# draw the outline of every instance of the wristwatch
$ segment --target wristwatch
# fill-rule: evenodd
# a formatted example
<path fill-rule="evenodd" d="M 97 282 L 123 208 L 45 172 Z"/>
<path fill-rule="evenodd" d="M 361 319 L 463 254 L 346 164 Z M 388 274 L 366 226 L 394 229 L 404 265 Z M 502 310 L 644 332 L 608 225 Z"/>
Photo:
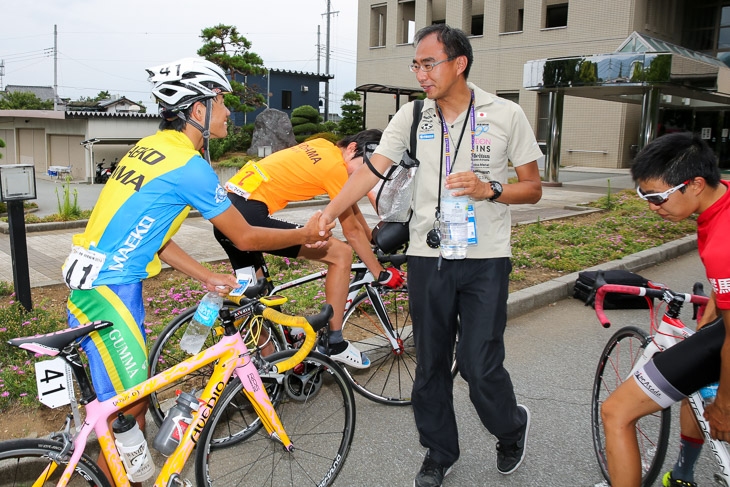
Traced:
<path fill-rule="evenodd" d="M 497 181 L 488 181 L 494 194 L 489 198 L 487 198 L 491 201 L 494 201 L 498 199 L 501 195 L 503 191 L 503 187 L 501 183 Z"/>

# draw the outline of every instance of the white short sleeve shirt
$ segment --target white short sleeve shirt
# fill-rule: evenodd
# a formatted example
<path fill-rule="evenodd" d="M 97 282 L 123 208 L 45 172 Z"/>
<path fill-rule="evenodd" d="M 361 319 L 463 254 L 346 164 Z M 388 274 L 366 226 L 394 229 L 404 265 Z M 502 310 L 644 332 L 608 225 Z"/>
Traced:
<path fill-rule="evenodd" d="M 472 159 L 469 112 L 465 111 L 448 127 L 453 157 L 463 124 L 468 123 L 456 159 L 452 164 L 452 173 L 473 170 L 482 181 L 494 180 L 507 185 L 509 161 L 515 167 L 534 161 L 542 155 L 529 122 L 519 105 L 485 92 L 471 83 L 466 83 L 475 95 L 475 123 L 474 151 Z M 414 195 L 412 205 L 414 213 L 410 223 L 410 241 L 408 255 L 430 257 L 438 257 L 440 251 L 426 246 L 426 234 L 433 228 L 438 197 L 442 139 L 442 126 L 437 114 L 435 101 L 426 99 L 424 103 L 417 133 L 418 140 L 417 155 L 420 165 L 416 174 Z M 466 258 L 484 258 L 511 257 L 510 236 L 511 222 L 509 205 L 483 200 L 473 202 L 476 220 L 477 245 L 469 245 Z M 413 107 L 410 102 L 399 110 L 385 129 L 379 147 L 375 152 L 398 162 L 402 154 L 409 147 L 411 125 L 413 120 Z M 445 161 L 442 170 L 441 185 L 445 184 Z"/>

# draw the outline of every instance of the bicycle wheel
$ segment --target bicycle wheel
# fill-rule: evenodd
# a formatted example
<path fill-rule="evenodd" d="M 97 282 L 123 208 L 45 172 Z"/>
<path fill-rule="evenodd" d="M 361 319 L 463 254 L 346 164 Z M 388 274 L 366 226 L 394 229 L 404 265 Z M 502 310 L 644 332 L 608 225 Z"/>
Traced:
<path fill-rule="evenodd" d="M 630 379 L 630 374 L 635 362 L 649 342 L 649 334 L 638 328 L 630 326 L 621 329 L 612 336 L 603 351 L 594 380 L 592 402 L 592 427 L 594 447 L 600 468 L 605 479 L 610 482 L 606 460 L 604 428 L 600 414 L 600 409 L 605 399 L 625 380 Z M 670 429 L 671 413 L 668 408 L 640 419 L 637 423 L 636 430 L 642 462 L 642 486 L 651 486 L 659 473 L 665 457 Z"/>
<path fill-rule="evenodd" d="M 50 455 L 57 454 L 62 451 L 62 444 L 56 441 L 41 439 L 21 439 L 5 441 L 0 444 L 0 483 L 4 486 L 16 487 L 33 485 L 56 486 L 67 464 L 67 460 L 56 464 L 50 459 Z M 67 485 L 74 487 L 86 486 L 101 487 L 111 487 L 107 479 L 96 463 L 84 454 L 76 466 L 73 474 Z M 44 481 L 36 483 L 47 468 L 47 477 Z"/>
<path fill-rule="evenodd" d="M 353 392 L 342 370 L 326 356 L 312 351 L 302 363 L 284 374 L 281 388 L 277 388 L 275 409 L 294 446 L 293 451 L 287 452 L 277 440 L 270 438 L 260 423 L 253 432 L 249 430 L 247 439 L 224 448 L 213 448 L 210 439 L 224 435 L 230 424 L 228 416 L 230 402 L 243 390 L 239 379 L 233 380 L 223 393 L 200 437 L 196 458 L 196 479 L 199 486 L 221 486 L 238 485 L 242 480 L 248 485 L 301 486 L 312 485 L 321 486 L 330 485 L 337 476 L 345 462 L 354 434 L 356 413 Z M 295 350 L 287 350 L 273 355 L 268 359 L 274 364 L 294 355 Z M 276 378 L 265 374 L 261 376 L 264 383 L 276 382 Z M 248 425 L 252 422 L 247 418 L 242 420 L 240 426 Z"/>
<path fill-rule="evenodd" d="M 149 373 L 151 377 L 164 371 L 193 356 L 179 348 L 179 343 L 195 313 L 197 307 L 191 307 L 180 314 L 169 323 L 159 335 L 150 352 L 149 363 Z M 164 387 L 149 395 L 150 412 L 156 424 L 160 426 L 168 410 L 174 406 L 176 397 L 175 393 L 177 389 L 189 392 L 193 390 L 202 391 L 207 382 L 216 363 L 212 363 L 186 376 L 180 380 Z M 259 322 L 271 338 L 275 352 L 286 348 L 281 339 L 277 328 L 273 326 L 266 320 Z M 219 338 L 212 333 L 207 337 L 203 348 L 209 347 L 215 344 Z M 236 308 L 235 303 L 226 301 L 223 306 L 232 310 Z M 241 329 L 247 321 L 242 321 L 238 325 Z M 215 327 L 220 323 L 216 322 Z"/>
<path fill-rule="evenodd" d="M 378 294 L 397 339 L 398 347 L 395 348 L 385 334 L 388 324 L 384 323 L 385 319 L 378 314 L 367 292 L 359 294 L 345 315 L 342 329 L 344 338 L 349 341 L 370 359 L 371 365 L 365 369 L 343 367 L 356 391 L 367 398 L 379 403 L 391 405 L 407 405 L 411 403 L 411 395 L 417 362 L 411 321 L 408 303 L 408 291 L 406 287 L 402 289 L 394 289 L 383 287 L 372 287 Z"/>

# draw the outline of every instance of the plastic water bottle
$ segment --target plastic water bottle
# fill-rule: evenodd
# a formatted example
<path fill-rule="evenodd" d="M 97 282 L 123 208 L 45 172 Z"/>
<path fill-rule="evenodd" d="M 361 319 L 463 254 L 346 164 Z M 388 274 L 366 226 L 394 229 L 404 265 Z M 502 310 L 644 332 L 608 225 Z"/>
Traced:
<path fill-rule="evenodd" d="M 466 257 L 468 243 L 468 214 L 469 198 L 465 196 L 454 197 L 452 191 L 446 190 L 443 195 L 440 202 L 441 210 L 441 221 L 440 225 L 441 235 L 440 250 L 442 258 L 451 260 L 462 259 Z"/>
<path fill-rule="evenodd" d="M 169 456 L 175 451 L 188 427 L 191 423 L 193 418 L 193 411 L 197 411 L 199 407 L 198 401 L 194 393 L 190 394 L 179 391 L 175 406 L 170 409 L 161 426 L 158 433 L 153 442 L 153 447 L 165 456 Z"/>
<path fill-rule="evenodd" d="M 115 442 L 121 458 L 127 472 L 128 479 L 132 482 L 142 482 L 153 476 L 155 472 L 155 466 L 152 460 L 148 446 L 143 434 L 132 415 L 124 415 L 120 412 L 117 419 L 113 422 L 112 427 L 115 437 Z"/>
<path fill-rule="evenodd" d="M 717 394 L 718 387 L 719 383 L 715 383 L 701 388 L 699 391 L 704 401 L 704 405 L 706 406 L 713 403 Z"/>
<path fill-rule="evenodd" d="M 223 298 L 214 292 L 208 292 L 200 302 L 193 318 L 186 330 L 180 342 L 180 347 L 185 351 L 191 354 L 196 354 L 200 352 L 207 337 L 210 332 L 213 325 L 223 304 Z"/>

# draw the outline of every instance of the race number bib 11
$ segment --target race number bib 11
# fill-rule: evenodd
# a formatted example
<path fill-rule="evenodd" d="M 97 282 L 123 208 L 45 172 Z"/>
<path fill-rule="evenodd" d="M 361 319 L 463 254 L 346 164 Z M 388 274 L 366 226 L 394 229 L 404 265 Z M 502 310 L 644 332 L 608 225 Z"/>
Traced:
<path fill-rule="evenodd" d="M 79 246 L 74 245 L 71 252 L 62 269 L 64 281 L 69 288 L 73 290 L 87 290 L 92 288 L 93 283 L 98 276 L 102 268 L 105 261 L 105 254 Z"/>

